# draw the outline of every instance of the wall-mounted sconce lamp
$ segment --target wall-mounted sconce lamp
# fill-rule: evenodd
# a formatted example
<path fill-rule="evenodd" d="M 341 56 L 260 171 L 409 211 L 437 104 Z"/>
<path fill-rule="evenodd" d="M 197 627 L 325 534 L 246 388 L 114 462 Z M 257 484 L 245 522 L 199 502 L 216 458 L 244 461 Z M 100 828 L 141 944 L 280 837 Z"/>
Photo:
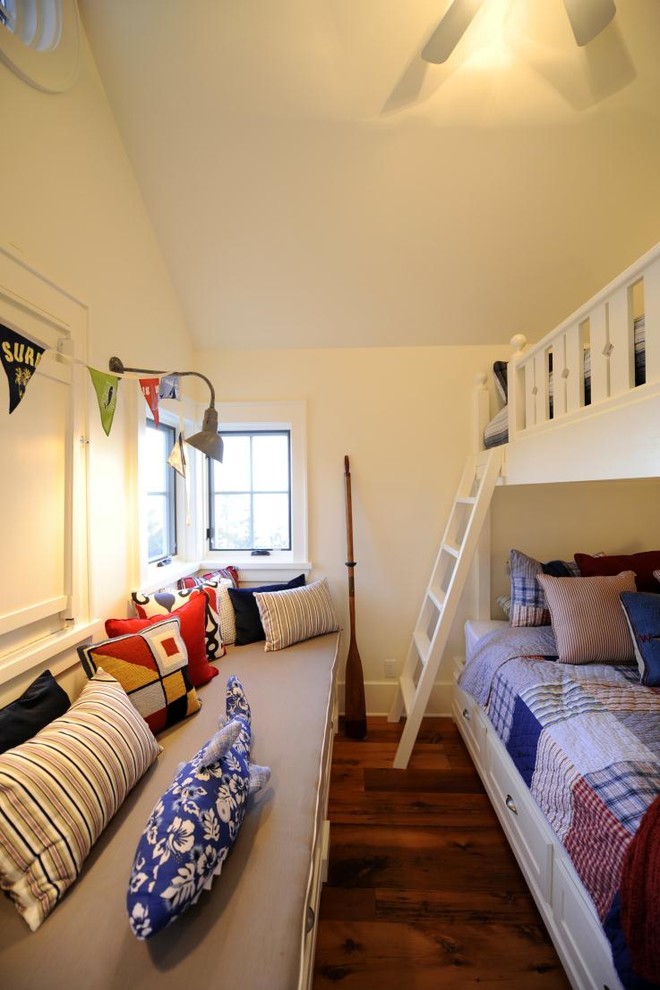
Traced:
<path fill-rule="evenodd" d="M 185 372 L 170 372 L 180 377 L 189 376 L 195 376 L 205 381 L 210 390 L 210 403 L 204 413 L 201 431 L 186 439 L 187 443 L 199 450 L 211 459 L 222 462 L 223 458 L 223 440 L 218 431 L 218 414 L 215 408 L 215 391 L 212 382 L 204 375 L 198 372 L 184 371 Z M 125 367 L 122 360 L 115 356 L 109 359 L 109 370 L 115 374 L 133 373 L 154 376 L 162 376 L 167 372 L 150 369 L 134 368 Z"/>

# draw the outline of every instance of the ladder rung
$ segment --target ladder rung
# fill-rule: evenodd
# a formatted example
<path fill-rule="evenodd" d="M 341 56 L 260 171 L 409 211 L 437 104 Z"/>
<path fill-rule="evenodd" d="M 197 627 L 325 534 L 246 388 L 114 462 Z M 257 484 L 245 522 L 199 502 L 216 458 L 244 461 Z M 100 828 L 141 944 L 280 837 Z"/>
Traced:
<path fill-rule="evenodd" d="M 402 676 L 400 679 L 400 685 L 404 706 L 404 710 L 407 714 L 412 710 L 415 693 L 415 684 L 412 678 Z"/>
<path fill-rule="evenodd" d="M 447 543 L 442 544 L 442 549 L 454 557 L 458 558 L 461 548 Z"/>
<path fill-rule="evenodd" d="M 474 505 L 476 502 L 476 497 L 472 496 L 460 496 L 456 498 L 456 502 L 459 503 L 469 505 Z"/>
<path fill-rule="evenodd" d="M 437 592 L 430 588 L 427 591 L 427 596 L 431 601 L 440 613 L 441 612 L 444 604 L 445 596 L 445 592 Z"/>
<path fill-rule="evenodd" d="M 431 643 L 427 634 L 422 630 L 418 628 L 414 630 L 413 637 L 414 645 L 420 661 L 424 666 L 426 663 L 430 653 Z"/>

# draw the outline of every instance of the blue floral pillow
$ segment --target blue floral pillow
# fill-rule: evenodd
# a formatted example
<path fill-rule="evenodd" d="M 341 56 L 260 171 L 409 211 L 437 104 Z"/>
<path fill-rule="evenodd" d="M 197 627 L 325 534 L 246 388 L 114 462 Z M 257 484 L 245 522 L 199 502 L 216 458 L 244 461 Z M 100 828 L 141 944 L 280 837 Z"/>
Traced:
<path fill-rule="evenodd" d="M 270 769 L 250 764 L 251 724 L 250 708 L 239 680 L 232 675 L 227 682 L 226 716 L 220 716 L 220 729 L 190 761 L 180 766 L 172 783 L 153 809 L 138 845 L 130 877 L 127 904 L 130 925 L 137 938 L 143 940 L 155 935 L 197 901 L 203 889 L 210 887 L 214 877 L 219 874 L 244 818 L 248 795 L 261 789 L 270 778 Z"/>

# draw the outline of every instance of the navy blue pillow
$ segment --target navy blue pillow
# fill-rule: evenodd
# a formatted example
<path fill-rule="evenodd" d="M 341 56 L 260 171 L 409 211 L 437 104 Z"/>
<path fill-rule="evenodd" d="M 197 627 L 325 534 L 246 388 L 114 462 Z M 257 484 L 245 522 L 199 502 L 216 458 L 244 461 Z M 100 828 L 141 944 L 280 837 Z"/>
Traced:
<path fill-rule="evenodd" d="M 254 597 L 254 592 L 267 592 L 284 590 L 303 586 L 305 582 L 305 575 L 301 574 L 288 582 L 243 589 L 227 588 L 234 609 L 236 622 L 236 645 L 244 645 L 265 639 L 265 634 L 256 601 Z"/>
<path fill-rule="evenodd" d="M 0 754 L 27 741 L 56 718 L 64 714 L 71 705 L 67 694 L 57 683 L 48 669 L 33 681 L 21 696 L 0 711 Z"/>
<path fill-rule="evenodd" d="M 630 630 L 634 646 L 635 655 L 640 673 L 641 683 L 647 686 L 660 687 L 660 595 L 648 592 L 623 592 L 620 596 L 622 605 Z"/>

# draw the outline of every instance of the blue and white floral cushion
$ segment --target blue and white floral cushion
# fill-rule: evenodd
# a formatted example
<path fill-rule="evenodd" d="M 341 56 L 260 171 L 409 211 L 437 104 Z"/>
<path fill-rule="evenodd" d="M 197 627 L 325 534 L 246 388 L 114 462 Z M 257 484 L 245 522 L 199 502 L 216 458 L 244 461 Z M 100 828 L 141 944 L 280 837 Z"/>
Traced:
<path fill-rule="evenodd" d="M 127 904 L 130 925 L 137 938 L 143 940 L 155 935 L 197 901 L 203 889 L 210 889 L 213 880 L 220 872 L 245 816 L 248 795 L 261 789 L 270 779 L 270 769 L 249 763 L 251 736 L 251 712 L 240 681 L 234 675 L 227 680 L 226 713 L 219 718 L 220 729 L 191 760 L 179 767 L 173 782 L 152 811 L 137 848 L 130 877 Z"/>

